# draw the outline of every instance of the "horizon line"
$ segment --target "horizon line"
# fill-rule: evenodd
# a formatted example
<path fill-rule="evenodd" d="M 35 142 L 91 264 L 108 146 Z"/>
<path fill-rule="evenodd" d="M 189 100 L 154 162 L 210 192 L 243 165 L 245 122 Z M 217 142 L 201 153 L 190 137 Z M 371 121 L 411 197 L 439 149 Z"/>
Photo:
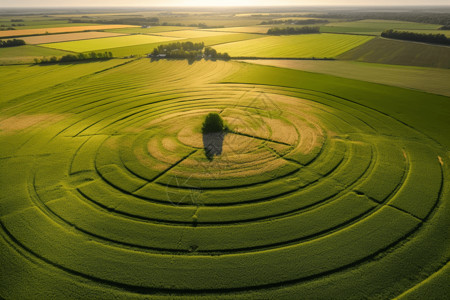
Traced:
<path fill-rule="evenodd" d="M 362 4 L 358 5 L 345 4 L 339 5 L 329 5 L 325 4 L 321 5 L 320 4 L 314 5 L 283 5 L 264 4 L 260 5 L 247 5 L 219 6 L 214 5 L 210 6 L 198 5 L 187 6 L 173 5 L 150 5 L 146 6 L 138 5 L 122 5 L 100 6 L 89 6 L 84 5 L 78 6 L 15 6 L 6 6 L 0 7 L 0 10 L 6 8 L 113 8 L 117 7 L 124 8 L 204 8 L 248 8 L 271 7 L 288 8 L 292 7 L 299 8 L 304 8 L 327 7 L 331 8 L 344 7 L 348 7 L 357 8 L 362 7 L 366 8 L 371 7 L 377 8 L 388 7 L 450 7 L 450 4 L 428 4 L 400 5 L 396 4 L 390 5 L 385 4 L 375 5 L 366 5 Z"/>

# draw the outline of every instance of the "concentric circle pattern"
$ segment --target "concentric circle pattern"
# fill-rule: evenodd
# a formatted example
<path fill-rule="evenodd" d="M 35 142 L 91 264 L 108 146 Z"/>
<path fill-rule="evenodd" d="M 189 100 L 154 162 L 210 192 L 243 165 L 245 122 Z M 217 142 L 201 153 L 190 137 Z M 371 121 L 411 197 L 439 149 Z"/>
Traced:
<path fill-rule="evenodd" d="M 213 84 L 217 72 L 232 72 L 231 64 L 217 63 L 196 80 L 188 80 L 192 70 L 172 75 L 170 84 L 165 85 L 148 74 L 170 73 L 159 64 L 135 62 L 121 68 L 131 76 L 118 78 L 114 70 L 83 79 L 71 86 L 45 92 L 23 104 L 8 108 L 8 114 L 22 116 L 18 123 L 32 116 L 42 118 L 25 129 L 21 141 L 10 146 L 15 155 L 4 162 L 16 184 L 12 188 L 15 204 L 1 216 L 3 236 L 20 254 L 48 267 L 51 272 L 62 272 L 64 280 L 82 282 L 85 289 L 116 290 L 124 295 L 179 295 L 202 296 L 232 293 L 256 293 L 264 289 L 299 288 L 314 281 L 329 280 L 348 270 L 363 274 L 392 263 L 392 255 L 413 235 L 417 234 L 438 205 L 444 184 L 442 164 L 435 142 L 417 130 L 383 113 L 354 103 L 333 95 L 299 89 L 241 84 Z M 204 155 L 207 138 L 201 134 L 202 121 L 209 112 L 219 113 L 229 128 L 215 145 L 220 154 L 209 159 Z"/>

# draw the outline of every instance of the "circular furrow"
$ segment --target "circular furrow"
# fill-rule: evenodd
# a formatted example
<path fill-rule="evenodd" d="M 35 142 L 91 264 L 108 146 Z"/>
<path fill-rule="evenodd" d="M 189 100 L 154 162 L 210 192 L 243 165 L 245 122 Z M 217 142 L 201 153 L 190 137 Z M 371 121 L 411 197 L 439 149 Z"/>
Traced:
<path fill-rule="evenodd" d="M 347 270 L 366 270 L 359 266 L 384 264 L 384 256 L 394 255 L 436 210 L 445 184 L 443 164 L 434 144 L 425 145 L 424 134 L 384 114 L 336 96 L 313 91 L 277 87 L 225 84 L 213 84 L 219 73 L 232 73 L 235 65 L 222 62 L 194 64 L 192 69 L 173 70 L 160 62 L 147 64 L 137 61 L 127 65 L 126 71 L 130 78 L 119 79 L 114 69 L 79 81 L 80 85 L 43 94 L 23 107 L 17 106 L 7 112 L 12 114 L 45 111 L 49 114 L 31 123 L 13 146 L 17 157 L 0 160 L 11 172 L 10 176 L 18 183 L 12 188 L 23 191 L 16 197 L 5 197 L 7 210 L 0 215 L 2 237 L 20 253 L 86 283 L 142 295 L 216 295 L 272 289 L 290 289 L 311 282 L 325 282 Z M 202 134 L 202 122 L 209 112 L 218 112 L 227 126 L 227 130 L 214 137 Z M 217 153 L 211 157 L 206 156 L 207 148 L 213 142 Z M 169 81 L 165 83 L 155 76 L 148 76 L 150 70 Z M 16 170 L 20 166 L 27 166 L 27 177 Z M 12 122 L 11 116 L 0 121 L 2 127 Z M 32 161 L 27 157 L 30 146 L 34 148 Z M 99 93 L 104 89 L 110 90 L 106 96 Z M 200 75 L 192 79 L 193 72 Z"/>

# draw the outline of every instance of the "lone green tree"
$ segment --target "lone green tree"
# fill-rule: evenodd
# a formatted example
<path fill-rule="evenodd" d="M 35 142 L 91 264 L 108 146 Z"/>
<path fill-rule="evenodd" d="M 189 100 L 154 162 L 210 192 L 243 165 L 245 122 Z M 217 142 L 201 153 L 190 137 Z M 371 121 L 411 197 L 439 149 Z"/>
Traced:
<path fill-rule="evenodd" d="M 203 134 L 212 133 L 217 133 L 225 131 L 226 127 L 225 128 L 223 120 L 218 113 L 209 113 L 206 117 L 202 127 L 202 132 Z"/>

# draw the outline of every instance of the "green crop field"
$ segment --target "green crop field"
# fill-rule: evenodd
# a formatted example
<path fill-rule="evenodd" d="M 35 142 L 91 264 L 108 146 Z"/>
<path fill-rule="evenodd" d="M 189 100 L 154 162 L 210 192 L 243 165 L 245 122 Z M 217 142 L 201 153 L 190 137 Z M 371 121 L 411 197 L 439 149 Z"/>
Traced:
<path fill-rule="evenodd" d="M 168 8 L 182 0 L 164 2 L 146 1 L 147 7 L 136 7 L 138 0 L 127 1 L 126 6 L 101 7 L 101 0 L 91 8 L 70 0 L 50 9 L 46 0 L 26 7 L 33 0 L 23 0 L 0 7 L 0 299 L 67 299 L 164 300 L 168 299 L 231 300 L 287 299 L 324 300 L 447 299 L 450 294 L 450 70 L 450 47 L 378 37 L 386 29 L 448 34 L 439 27 L 450 22 L 449 6 L 401 7 L 338 6 L 324 7 L 324 1 L 317 1 L 317 7 L 290 7 L 267 0 L 267 6 L 245 6 L 245 1 L 204 4 L 186 3 L 193 6 Z M 321 33 L 273 36 L 266 34 L 269 28 L 318 26 Z M 308 20 L 304 26 L 287 20 Z"/>
<path fill-rule="evenodd" d="M 450 38 L 450 30 L 436 30 L 425 29 L 421 30 L 404 30 L 403 31 L 407 31 L 411 32 L 427 34 L 442 34 Z"/>
<path fill-rule="evenodd" d="M 444 68 L 450 68 L 450 47 L 446 46 L 435 45 L 420 43 L 396 40 L 380 38 L 376 38 L 362 45 L 342 54 L 337 58 L 345 60 L 352 60 L 375 63 L 388 64 L 408 65 L 425 67 Z"/>
<path fill-rule="evenodd" d="M 203 37 L 184 39 L 176 40 L 182 42 L 190 41 L 196 43 L 203 42 L 207 46 L 212 46 L 231 42 L 248 40 L 264 37 L 258 34 L 234 33 L 236 34 L 226 34 Z M 153 49 L 159 45 L 163 44 L 167 44 L 169 42 L 160 42 L 158 43 L 154 43 L 137 45 L 131 46 L 110 48 L 108 49 L 103 49 L 97 52 L 111 51 L 114 56 L 120 57 L 132 55 L 144 55 L 150 53 Z"/>
<path fill-rule="evenodd" d="M 272 66 L 286 68 L 296 69 L 310 72 L 327 74 L 346 78 L 362 80 L 370 82 L 420 90 L 432 93 L 441 94 L 450 97 L 450 90 L 447 83 L 450 76 L 450 69 L 443 69 L 381 64 L 358 62 L 353 61 L 323 60 L 293 60 L 267 59 L 263 60 L 257 59 L 255 60 L 244 60 L 245 62 Z"/>
<path fill-rule="evenodd" d="M 154 43 L 159 43 L 171 41 L 180 39 L 179 38 L 172 37 L 156 36 L 144 35 L 132 35 L 128 36 L 123 36 L 106 38 L 98 39 L 93 39 L 76 41 L 46 44 L 42 44 L 41 46 L 55 49 L 70 51 L 75 52 L 85 52 L 113 48 L 131 46 Z"/>
<path fill-rule="evenodd" d="M 154 27 L 146 28 L 135 27 L 125 28 L 121 28 L 104 30 L 107 32 L 121 33 L 128 34 L 151 34 L 155 33 L 171 31 L 186 30 L 193 29 L 192 27 L 174 26 L 152 26 Z"/>
<path fill-rule="evenodd" d="M 215 49 L 220 52 L 227 52 L 234 57 L 293 57 L 298 58 L 311 57 L 322 58 L 326 57 L 330 58 L 336 56 L 362 44 L 372 39 L 372 37 L 351 35 L 323 34 L 310 34 L 306 35 L 284 36 L 269 36 L 254 40 L 250 40 L 219 45 Z"/>
<path fill-rule="evenodd" d="M 413 22 L 397 21 L 389 20 L 391 21 L 381 20 L 359 20 L 361 21 L 345 22 L 335 22 L 327 24 L 321 27 L 321 32 L 342 33 L 368 34 L 379 35 L 384 30 L 392 29 L 399 30 L 427 30 L 438 29 L 441 25 L 431 24 L 417 23 Z"/>
<path fill-rule="evenodd" d="M 418 297 L 441 300 L 449 292 L 448 279 L 450 220 L 450 135 L 447 129 L 450 116 L 449 97 L 328 75 L 237 62 L 205 61 L 194 62 L 135 59 L 70 65 L 22 66 L 0 66 L 0 89 L 7 90 L 8 97 L 0 102 L 0 184 L 2 191 L 0 198 L 0 297 L 7 299 L 53 298 L 116 299 L 180 298 L 197 299 L 278 299 L 283 298 L 328 299 L 333 295 L 341 299 L 384 299 Z M 206 115 L 214 111 L 222 117 L 228 129 L 220 133 L 202 134 L 202 123 Z M 210 159 L 205 155 L 207 145 L 214 145 L 217 154 Z"/>
<path fill-rule="evenodd" d="M 60 56 L 64 55 L 69 54 L 69 52 L 37 46 L 31 45 L 23 45 L 25 46 L 5 48 L 0 48 L 0 65 L 5 64 L 28 63 L 32 63 L 34 58 L 39 58 L 53 56 Z"/>
<path fill-rule="evenodd" d="M 42 35 L 21 37 L 20 39 L 26 42 L 26 44 L 38 44 L 51 43 L 71 41 L 80 40 L 92 39 L 97 38 L 101 38 L 119 36 L 123 35 L 123 34 L 107 32 L 102 32 L 91 31 L 87 32 L 81 32 L 61 34 Z"/>

